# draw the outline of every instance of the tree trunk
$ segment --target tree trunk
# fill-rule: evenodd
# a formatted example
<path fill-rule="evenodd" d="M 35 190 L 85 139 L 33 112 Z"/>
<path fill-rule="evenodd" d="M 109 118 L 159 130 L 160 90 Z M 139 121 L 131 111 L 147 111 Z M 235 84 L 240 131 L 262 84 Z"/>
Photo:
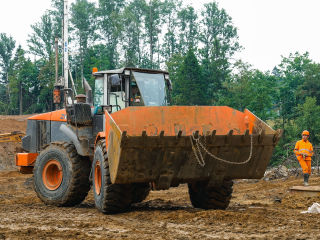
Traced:
<path fill-rule="evenodd" d="M 23 109 L 22 93 L 22 80 L 20 80 L 20 85 L 19 83 L 20 87 L 20 94 L 19 98 L 20 104 L 20 114 L 18 115 L 22 115 Z"/>
<path fill-rule="evenodd" d="M 10 91 L 8 77 L 8 69 L 6 70 L 6 74 L 7 82 L 6 80 L 7 84 L 7 89 L 8 87 L 7 92 L 7 105 L 6 116 L 9 112 L 10 100 Z"/>
<path fill-rule="evenodd" d="M 152 40 L 153 42 L 152 35 L 152 0 L 150 0 L 150 56 L 151 68 L 153 68 L 153 55 Z"/>

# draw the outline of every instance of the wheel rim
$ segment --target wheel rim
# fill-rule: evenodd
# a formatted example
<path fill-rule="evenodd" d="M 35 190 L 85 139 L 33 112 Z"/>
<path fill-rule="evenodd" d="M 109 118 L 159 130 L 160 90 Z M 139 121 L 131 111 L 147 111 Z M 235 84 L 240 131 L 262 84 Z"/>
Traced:
<path fill-rule="evenodd" d="M 44 184 L 46 188 L 52 191 L 53 191 L 59 188 L 61 184 L 63 176 L 63 173 L 61 164 L 56 160 L 49 160 L 44 167 L 42 173 L 42 179 Z"/>
<path fill-rule="evenodd" d="M 95 191 L 97 195 L 100 195 L 101 189 L 101 170 L 99 161 L 97 161 L 95 165 Z"/>

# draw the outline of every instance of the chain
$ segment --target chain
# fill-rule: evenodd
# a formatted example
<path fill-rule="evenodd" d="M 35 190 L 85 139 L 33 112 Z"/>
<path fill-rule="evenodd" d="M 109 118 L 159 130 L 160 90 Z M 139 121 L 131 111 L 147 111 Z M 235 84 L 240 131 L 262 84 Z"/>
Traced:
<path fill-rule="evenodd" d="M 196 140 L 193 135 L 188 136 L 190 137 L 191 145 L 197 160 L 200 165 L 200 166 L 204 167 L 205 166 L 205 162 L 202 155 L 200 148 L 200 146 L 204 153 L 206 153 L 210 156 L 222 162 L 223 162 L 236 165 L 240 165 L 245 164 L 250 161 L 251 157 L 252 157 L 253 143 L 253 137 L 251 133 L 251 146 L 249 158 L 246 161 L 242 162 L 231 162 L 217 157 L 211 153 L 206 149 L 206 145 L 205 141 L 207 140 L 204 140 L 204 144 L 201 143 L 201 134 Z M 197 148 L 194 147 L 193 141 L 195 141 L 195 144 Z M 200 160 L 199 158 L 200 155 Z"/>

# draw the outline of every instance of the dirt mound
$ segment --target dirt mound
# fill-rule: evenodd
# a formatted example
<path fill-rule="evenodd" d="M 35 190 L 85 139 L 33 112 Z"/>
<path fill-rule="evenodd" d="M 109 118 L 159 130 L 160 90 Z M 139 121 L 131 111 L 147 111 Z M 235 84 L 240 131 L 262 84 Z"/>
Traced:
<path fill-rule="evenodd" d="M 239 181 L 234 184 L 234 192 L 230 207 L 226 211 L 194 209 L 191 205 L 186 184 L 164 191 L 152 191 L 145 201 L 134 206 L 130 212 L 113 215 L 106 215 L 98 213 L 94 204 L 93 192 L 91 191 L 83 203 L 75 207 L 66 207 L 62 208 L 47 206 L 40 201 L 33 189 L 33 179 L 31 175 L 23 175 L 16 172 L 1 172 L 0 177 L 0 238 L 17 239 L 31 238 L 36 239 L 320 239 L 319 231 L 320 219 L 318 214 L 302 214 L 301 211 L 306 211 L 314 202 L 320 202 L 320 198 L 306 198 L 290 195 L 287 190 L 292 186 L 302 184 L 302 178 L 291 177 L 286 180 L 280 180 L 275 182 L 265 181 Z M 320 176 L 312 175 L 310 179 L 310 185 L 317 185 L 320 181 Z"/>
<path fill-rule="evenodd" d="M 0 143 L 0 171 L 5 171 L 16 170 L 17 168 L 15 165 L 15 154 L 21 152 L 22 152 L 21 145 L 21 143 L 11 142 L 7 142 L 9 143 Z M 6 116 L 0 115 L 0 134 L 9 133 L 16 131 L 26 132 L 27 122 L 27 118 L 33 115 L 10 116 Z"/>

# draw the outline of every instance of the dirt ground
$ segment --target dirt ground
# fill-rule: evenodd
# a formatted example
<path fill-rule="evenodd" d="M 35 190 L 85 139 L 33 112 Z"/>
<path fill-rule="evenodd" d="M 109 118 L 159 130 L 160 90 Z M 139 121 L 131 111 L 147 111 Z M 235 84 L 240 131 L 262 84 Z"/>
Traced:
<path fill-rule="evenodd" d="M 22 151 L 21 147 L 21 143 L 14 143 L 16 142 L 10 143 L 0 143 L 0 171 L 5 171 L 16 170 L 17 168 L 15 165 L 14 156 L 17 152 L 21 152 Z M 26 132 L 27 122 L 27 118 L 33 115 L 11 116 L 6 116 L 0 115 L 0 134 L 9 133 L 16 131 Z"/>
<path fill-rule="evenodd" d="M 315 202 L 320 203 L 320 197 L 304 198 L 291 195 L 287 192 L 291 186 L 300 185 L 303 179 L 292 177 L 286 180 L 279 180 L 274 182 L 258 181 L 243 181 L 235 183 L 232 202 L 226 211 L 193 209 L 188 196 L 187 186 L 183 185 L 166 191 L 153 191 L 143 203 L 135 205 L 130 212 L 113 215 L 105 215 L 97 212 L 94 205 L 93 193 L 91 191 L 83 203 L 75 207 L 67 208 L 62 208 L 47 206 L 40 201 L 33 190 L 32 175 L 23 175 L 15 171 L 0 173 L 0 239 L 320 239 L 320 217 L 316 214 L 303 214 L 299 212 L 307 210 Z M 310 179 L 311 185 L 318 185 L 320 181 L 320 176 L 314 175 Z"/>
<path fill-rule="evenodd" d="M 157 191 L 151 192 L 148 198 L 140 204 L 136 204 L 130 212 L 113 215 L 105 215 L 97 212 L 95 208 L 92 190 L 83 203 L 75 207 L 69 208 L 59 208 L 44 205 L 37 197 L 33 189 L 33 180 L 32 175 L 23 175 L 19 173 L 14 165 L 14 154 L 21 148 L 21 143 L 0 143 L 0 239 L 155 239 L 320 239 L 320 217 L 315 214 L 302 214 L 301 211 L 305 211 L 315 202 L 320 203 L 320 197 L 304 198 L 290 195 L 288 191 L 290 187 L 301 184 L 303 179 L 292 177 L 286 180 L 268 181 L 237 181 L 234 186 L 234 194 L 229 207 L 226 211 L 193 209 L 189 199 L 187 185 L 181 185 L 166 191 Z M 0 133 L 19 131 L 25 132 L 27 116 L 0 116 Z M 310 185 L 320 185 L 320 176 L 314 174 L 310 179 Z"/>

